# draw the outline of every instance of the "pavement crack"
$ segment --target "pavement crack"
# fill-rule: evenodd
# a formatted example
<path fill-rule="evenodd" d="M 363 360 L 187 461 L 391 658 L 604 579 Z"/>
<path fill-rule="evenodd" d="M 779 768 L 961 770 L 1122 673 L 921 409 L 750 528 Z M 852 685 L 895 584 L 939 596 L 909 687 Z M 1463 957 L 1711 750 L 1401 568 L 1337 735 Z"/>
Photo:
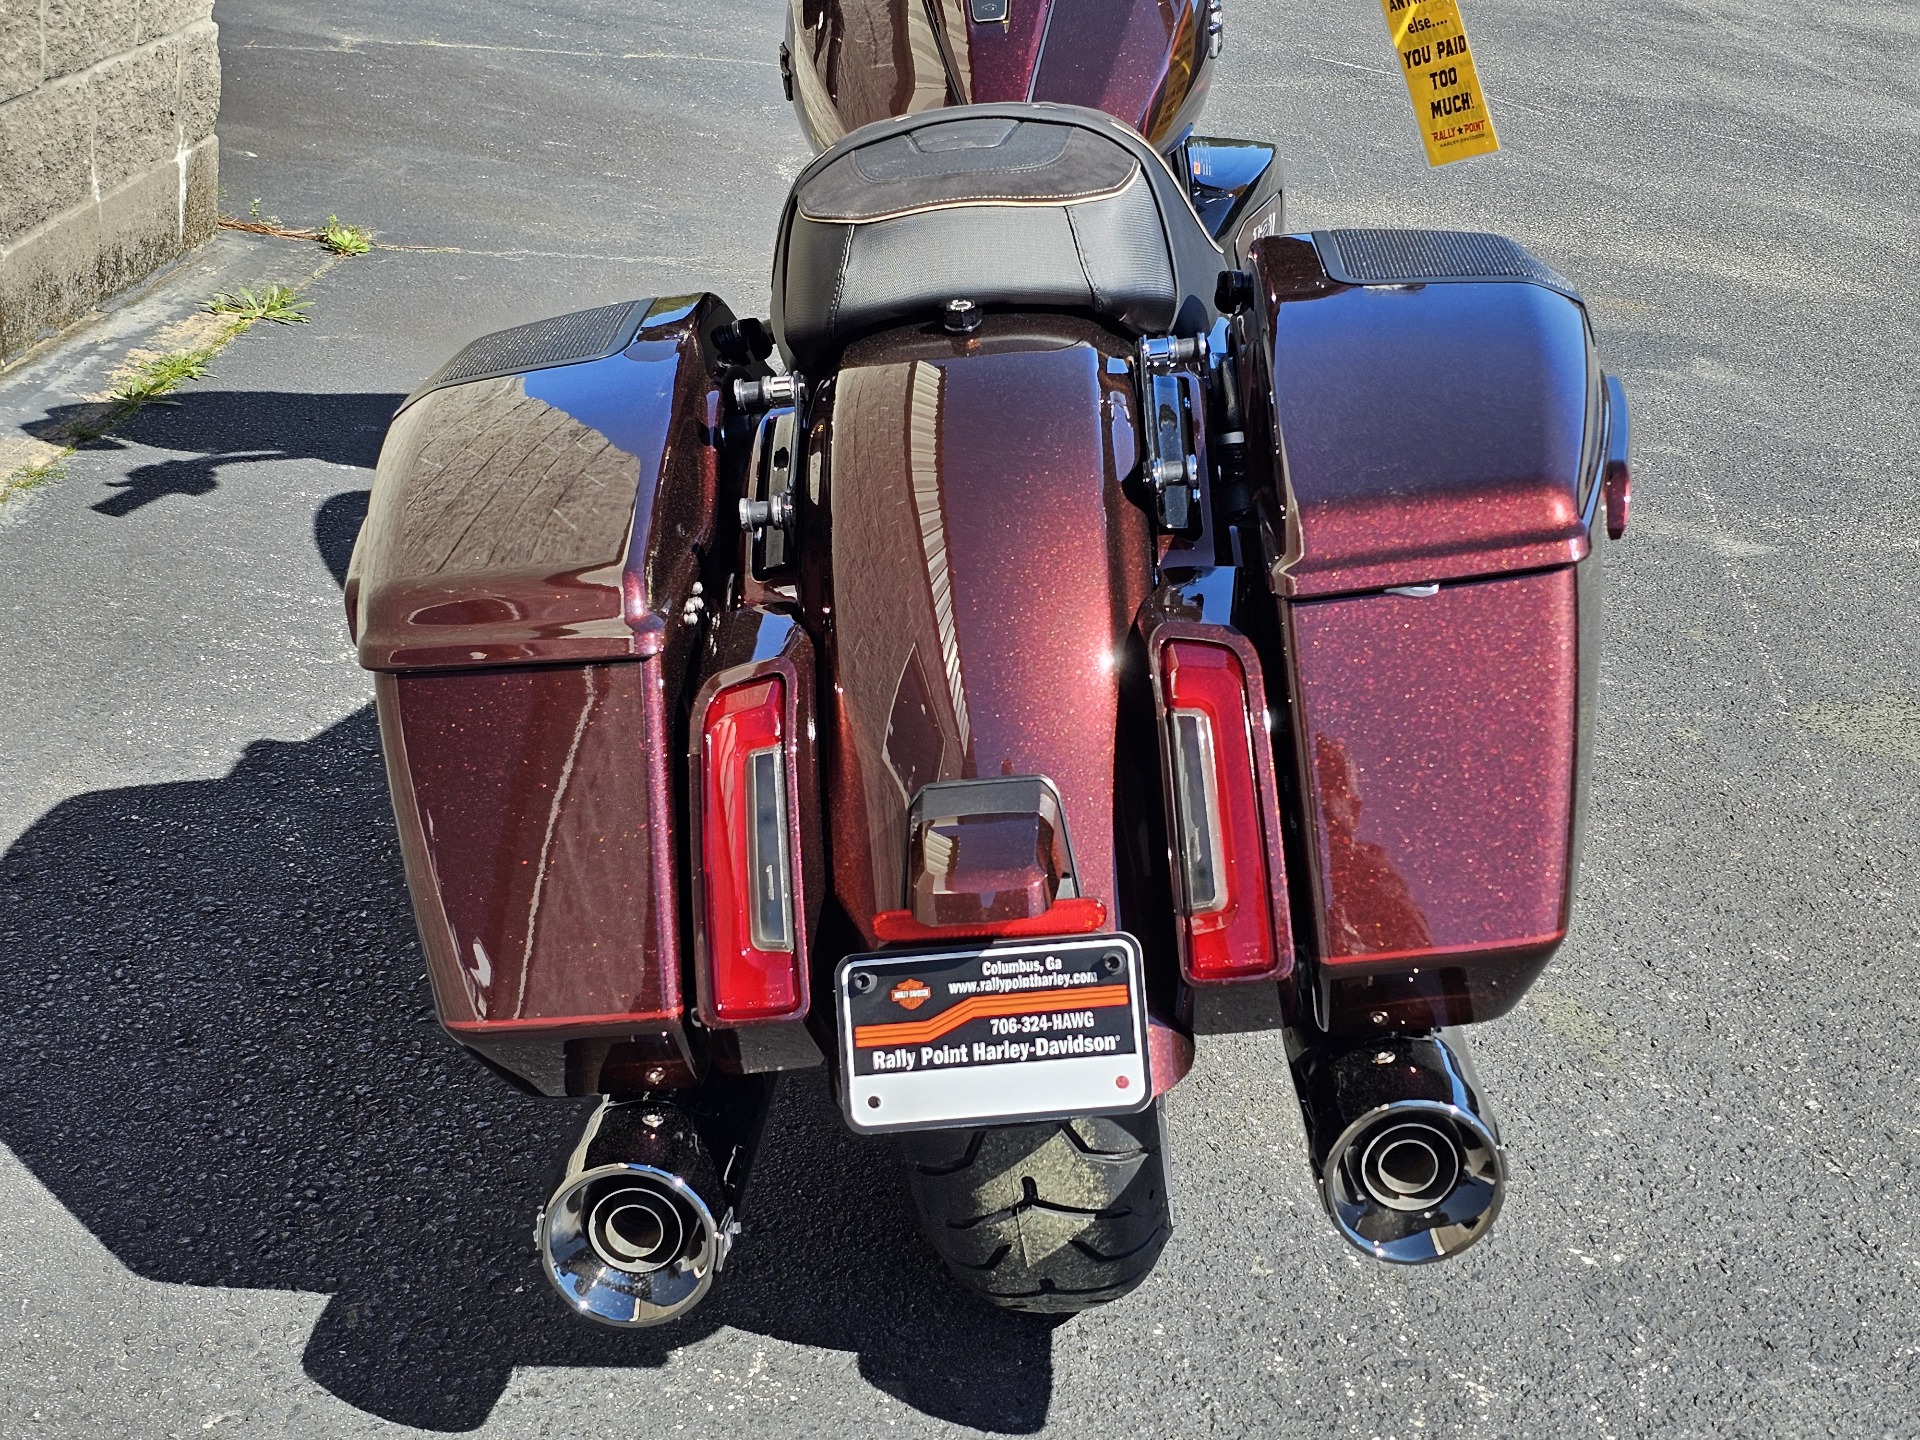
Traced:
<path fill-rule="evenodd" d="M 245 42 L 235 48 L 242 50 L 295 53 L 360 53 L 367 48 L 434 49 L 488 53 L 538 55 L 580 59 L 714 63 L 766 69 L 777 69 L 777 62 L 743 57 L 660 50 L 646 51 L 616 51 L 533 46 L 478 42 L 452 42 L 433 39 L 398 39 L 378 37 L 341 36 L 338 43 L 319 45 L 295 45 L 275 43 Z"/>

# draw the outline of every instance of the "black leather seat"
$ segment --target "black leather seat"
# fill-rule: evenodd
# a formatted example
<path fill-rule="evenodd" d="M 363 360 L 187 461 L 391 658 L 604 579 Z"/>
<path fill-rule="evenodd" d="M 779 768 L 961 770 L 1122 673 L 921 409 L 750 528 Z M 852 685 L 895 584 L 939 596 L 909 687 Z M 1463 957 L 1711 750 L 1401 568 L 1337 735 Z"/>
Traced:
<path fill-rule="evenodd" d="M 1211 326 L 1216 278 L 1226 263 L 1165 163 L 1139 135 L 1102 113 L 1078 107 L 1026 104 L 936 110 L 862 127 L 816 158 L 795 180 L 783 218 L 773 273 L 772 327 L 789 367 L 818 372 L 853 338 L 880 327 L 937 317 L 948 300 L 962 297 L 982 306 L 1085 310 L 1135 334 L 1199 334 Z"/>

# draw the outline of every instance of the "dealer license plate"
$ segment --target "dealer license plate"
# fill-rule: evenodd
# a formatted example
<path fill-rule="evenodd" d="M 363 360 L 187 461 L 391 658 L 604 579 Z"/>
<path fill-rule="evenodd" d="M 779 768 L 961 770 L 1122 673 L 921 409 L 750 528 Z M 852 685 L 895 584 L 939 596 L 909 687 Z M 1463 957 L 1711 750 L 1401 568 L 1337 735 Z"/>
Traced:
<path fill-rule="evenodd" d="M 1151 1100 L 1140 948 L 1132 936 L 1108 934 L 910 954 L 888 953 L 849 957 L 837 971 L 838 1016 L 848 1121 L 856 1131 L 871 1132 L 973 1126 L 1142 1110 Z"/>

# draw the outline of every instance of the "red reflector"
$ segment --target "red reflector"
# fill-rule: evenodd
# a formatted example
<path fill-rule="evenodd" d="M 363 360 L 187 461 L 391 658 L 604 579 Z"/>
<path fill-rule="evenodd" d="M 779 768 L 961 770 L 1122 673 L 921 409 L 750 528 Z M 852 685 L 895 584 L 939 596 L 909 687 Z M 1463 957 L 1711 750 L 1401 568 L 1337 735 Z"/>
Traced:
<path fill-rule="evenodd" d="M 779 677 L 769 677 L 722 690 L 710 701 L 703 722 L 702 823 L 707 1020 L 727 1024 L 790 1018 L 805 1009 L 800 956 L 795 931 L 788 797 L 789 765 L 785 741 L 785 684 Z"/>
<path fill-rule="evenodd" d="M 1631 507 L 1631 478 L 1627 462 L 1610 460 L 1605 467 L 1603 485 L 1607 533 L 1611 540 L 1623 539 L 1628 527 Z"/>
<path fill-rule="evenodd" d="M 1244 669 L 1232 649 L 1202 641 L 1169 640 L 1162 649 L 1162 673 L 1173 802 L 1175 860 L 1180 882 L 1188 978 L 1200 983 L 1270 975 L 1278 969 L 1259 786 L 1252 747 L 1255 741 Z"/>
<path fill-rule="evenodd" d="M 874 932 L 879 941 L 886 943 L 978 937 L 997 938 L 1037 938 L 1098 932 L 1105 926 L 1107 915 L 1105 903 L 1093 898 L 1060 898 L 1043 914 L 998 921 L 984 921 L 946 926 L 929 926 L 916 919 L 910 910 L 884 911 L 874 917 Z"/>

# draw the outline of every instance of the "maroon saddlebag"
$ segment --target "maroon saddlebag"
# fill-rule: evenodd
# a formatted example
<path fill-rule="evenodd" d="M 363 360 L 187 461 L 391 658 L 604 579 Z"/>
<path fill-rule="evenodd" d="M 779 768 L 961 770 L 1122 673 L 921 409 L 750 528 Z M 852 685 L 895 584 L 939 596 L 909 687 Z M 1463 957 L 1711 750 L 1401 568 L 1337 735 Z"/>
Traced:
<path fill-rule="evenodd" d="M 683 991 L 674 726 L 692 655 L 686 609 L 713 537 L 721 379 L 709 336 L 732 317 L 711 295 L 620 304 L 476 340 L 405 404 L 391 426 L 348 581 L 347 604 L 361 663 L 377 673 L 377 704 L 403 854 L 441 1021 L 454 1036 L 533 1089 L 552 1094 L 663 1087 L 692 1079 Z"/>
<path fill-rule="evenodd" d="M 1612 407 L 1581 303 L 1561 277 L 1501 237 L 1430 232 L 1339 231 L 1257 243 L 1256 366 L 1247 391 L 1274 395 L 1272 411 L 1250 416 L 1252 453 L 1276 456 L 1264 514 L 1283 644 L 1292 769 L 1309 861 L 1303 920 L 1320 1021 L 1331 1030 L 1352 1033 L 1487 1020 L 1511 1009 L 1566 935 L 1572 894 L 1597 617 L 1596 508 Z"/>

